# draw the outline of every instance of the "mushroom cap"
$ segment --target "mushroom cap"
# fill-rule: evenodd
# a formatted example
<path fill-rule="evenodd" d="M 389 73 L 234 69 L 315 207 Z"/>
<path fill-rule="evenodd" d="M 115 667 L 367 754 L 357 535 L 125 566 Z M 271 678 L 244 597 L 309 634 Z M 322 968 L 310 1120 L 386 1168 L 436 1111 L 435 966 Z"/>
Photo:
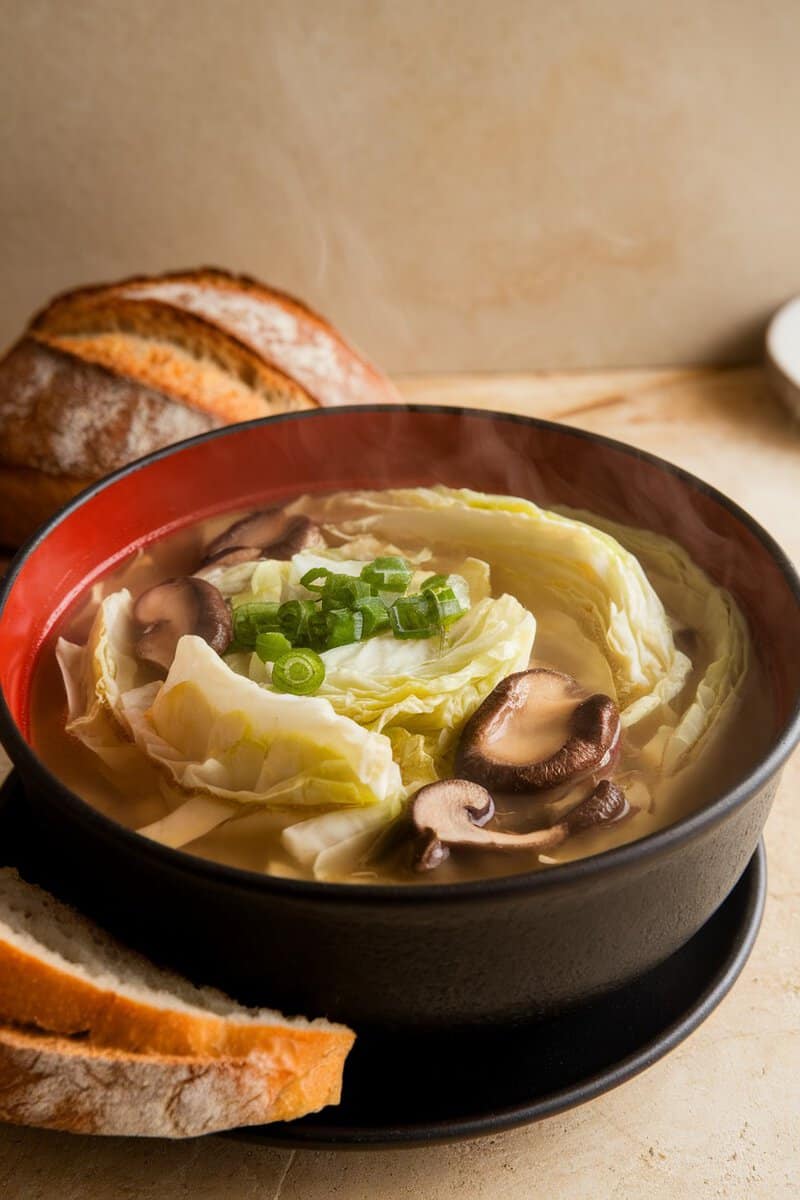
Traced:
<path fill-rule="evenodd" d="M 282 534 L 277 540 L 262 548 L 262 553 L 266 558 L 287 560 L 304 550 L 325 545 L 319 526 L 305 515 L 298 515 L 290 518 Z"/>
<path fill-rule="evenodd" d="M 281 535 L 286 523 L 285 509 L 281 506 L 272 506 L 265 509 L 256 511 L 234 522 L 208 544 L 204 563 L 227 550 L 240 547 L 261 547 L 275 540 Z"/>
<path fill-rule="evenodd" d="M 564 822 L 572 834 L 600 825 L 612 823 L 621 819 L 632 811 L 624 791 L 610 780 L 606 779 L 599 782 L 590 795 L 565 817 Z"/>
<path fill-rule="evenodd" d="M 476 841 L 481 844 L 480 827 L 493 817 L 495 809 L 492 797 L 484 788 L 473 782 L 461 779 L 446 779 L 422 787 L 413 797 L 409 809 L 412 826 L 419 839 L 420 849 L 417 858 L 417 869 L 432 869 L 448 858 L 450 845 L 468 845 Z"/>
<path fill-rule="evenodd" d="M 220 565 L 224 554 L 257 551 L 251 554 L 252 558 L 264 557 L 276 559 L 286 559 L 304 549 L 324 544 L 319 527 L 308 517 L 301 515 L 289 516 L 283 506 L 274 506 L 253 513 L 235 522 L 210 542 L 206 549 L 203 565 Z M 242 557 L 229 560 L 233 562 L 250 561 L 246 558 Z"/>
<path fill-rule="evenodd" d="M 217 653 L 222 653 L 230 643 L 232 632 L 231 614 L 221 593 L 209 581 L 193 576 L 185 576 L 167 580 L 148 589 L 139 596 L 133 607 L 133 618 L 141 631 L 135 643 L 134 652 L 138 658 L 168 670 L 172 662 L 178 640 L 187 633 L 202 637 Z"/>
<path fill-rule="evenodd" d="M 455 778 L 424 786 L 412 799 L 410 810 L 412 824 L 418 836 L 419 847 L 416 860 L 417 870 L 434 869 L 449 856 L 450 847 L 506 851 L 518 850 L 541 851 L 552 848 L 566 839 L 570 831 L 564 823 L 549 828 L 516 834 L 485 828 L 495 813 L 494 801 L 487 790 L 470 780 Z"/>
<path fill-rule="evenodd" d="M 535 668 L 510 675 L 496 686 L 464 726 L 458 745 L 455 767 L 459 775 L 501 792 L 520 793 L 549 789 L 607 768 L 619 743 L 620 723 L 618 708 L 610 697 L 597 693 L 589 697 L 573 677 L 547 668 Z"/>

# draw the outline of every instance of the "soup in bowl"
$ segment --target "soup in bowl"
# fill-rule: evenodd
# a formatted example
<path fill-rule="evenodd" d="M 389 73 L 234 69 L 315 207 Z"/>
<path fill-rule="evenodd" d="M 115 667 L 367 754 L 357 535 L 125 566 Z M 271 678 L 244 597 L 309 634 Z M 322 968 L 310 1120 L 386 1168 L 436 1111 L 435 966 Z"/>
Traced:
<path fill-rule="evenodd" d="M 66 890 L 138 945 L 249 1000 L 309 1008 L 359 1023 L 464 1023 L 539 1012 L 615 985 L 661 960 L 690 936 L 728 893 L 753 851 L 789 741 L 798 689 L 797 603 L 792 572 L 768 537 L 720 496 L 665 464 L 602 439 L 539 422 L 462 411 L 377 409 L 304 415 L 221 432 L 142 461 L 79 499 L 27 550 L 8 583 L 0 634 L 12 651 L 5 667 L 6 737 L 42 826 L 42 854 Z"/>

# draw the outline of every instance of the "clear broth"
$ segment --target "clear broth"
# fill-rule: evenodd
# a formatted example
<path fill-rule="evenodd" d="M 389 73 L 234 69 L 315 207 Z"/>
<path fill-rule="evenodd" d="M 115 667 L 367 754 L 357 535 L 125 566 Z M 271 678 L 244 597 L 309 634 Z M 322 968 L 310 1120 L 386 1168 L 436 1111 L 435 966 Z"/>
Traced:
<path fill-rule="evenodd" d="M 749 672 L 734 708 L 696 759 L 668 779 L 638 763 L 638 752 L 655 730 L 645 722 L 624 734 L 615 776 L 638 811 L 620 822 L 576 835 L 541 860 L 536 853 L 457 850 L 436 870 L 420 872 L 413 868 L 410 842 L 400 826 L 382 839 L 380 854 L 369 857 L 344 881 L 371 883 L 446 883 L 546 869 L 554 864 L 592 855 L 656 832 L 708 804 L 743 777 L 769 745 L 774 713 L 761 669 L 752 653 Z M 31 724 L 33 745 L 42 761 L 72 790 L 106 815 L 133 831 L 167 814 L 164 798 L 126 786 L 124 791 L 107 775 L 99 760 L 64 729 L 67 717 L 64 689 L 55 654 L 55 642 L 60 635 L 80 644 L 86 640 L 97 608 L 104 597 L 126 586 L 135 596 L 162 579 L 195 571 L 207 543 L 242 513 L 233 512 L 188 526 L 131 556 L 96 584 L 65 615 L 40 656 L 32 687 Z M 285 851 L 279 836 L 286 826 L 314 815 L 314 810 L 288 808 L 255 811 L 244 805 L 242 814 L 183 848 L 186 852 L 237 867 L 289 877 L 314 878 Z M 541 798 L 495 796 L 497 827 L 510 831 L 530 829 L 559 819 L 558 795 L 546 811 Z M 582 679 L 569 639 L 537 635 L 533 665 L 551 667 Z M 676 638 L 695 666 L 686 688 L 691 690 L 708 663 L 701 638 L 690 629 Z M 447 569 L 448 564 L 433 558 L 430 571 Z"/>

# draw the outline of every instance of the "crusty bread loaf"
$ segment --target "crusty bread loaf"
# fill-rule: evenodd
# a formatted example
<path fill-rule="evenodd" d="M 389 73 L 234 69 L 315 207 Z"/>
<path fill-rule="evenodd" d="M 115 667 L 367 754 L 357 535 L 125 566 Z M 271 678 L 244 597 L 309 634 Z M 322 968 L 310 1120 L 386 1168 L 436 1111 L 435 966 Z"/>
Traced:
<path fill-rule="evenodd" d="M 89 920 L 40 889 L 22 880 L 13 868 L 0 869 L 0 1021 L 9 1028 L 0 1037 L 0 1057 L 12 1073 L 18 1073 L 30 1046 L 7 1033 L 10 1028 L 65 1038 L 47 1045 L 43 1071 L 43 1105 L 58 1093 L 49 1075 L 66 1062 L 65 1070 L 90 1074 L 97 1061 L 105 1079 L 115 1062 L 142 1079 L 169 1078 L 168 1062 L 188 1060 L 195 1072 L 209 1071 L 209 1086 L 231 1096 L 231 1103 L 253 1105 L 253 1121 L 288 1119 L 339 1100 L 344 1062 L 355 1036 L 348 1028 L 322 1020 L 288 1019 L 275 1011 L 246 1009 L 212 988 L 197 988 L 178 975 L 161 969 L 120 944 Z M 265 1102 L 253 1100 L 255 1070 L 263 1077 L 271 1116 L 265 1116 Z M 158 1108 L 143 1118 L 150 1123 L 163 1119 Z M 0 1065 L 0 1116 L 5 1095 Z M 158 1060 L 152 1075 L 146 1068 L 148 1059 Z M 194 1079 L 181 1068 L 177 1079 Z M 88 1121 L 99 1101 L 94 1097 Z"/>
<path fill-rule="evenodd" d="M 35 317 L 23 336 L 0 363 L 0 545 L 18 545 L 53 509 L 95 479 L 167 444 L 221 425 L 291 410 L 328 405 L 393 401 L 399 397 L 395 389 L 321 318 L 296 300 L 249 278 L 207 268 L 69 291 L 55 299 Z"/>
<path fill-rule="evenodd" d="M 241 1126 L 296 1118 L 337 1101 L 341 1068 L 323 1058 L 303 1077 L 296 1077 L 283 1087 L 267 1055 L 257 1052 L 241 1058 L 136 1054 L 32 1031 L 0 1026 L 0 1120 L 77 1133 L 126 1136 L 187 1138 Z"/>

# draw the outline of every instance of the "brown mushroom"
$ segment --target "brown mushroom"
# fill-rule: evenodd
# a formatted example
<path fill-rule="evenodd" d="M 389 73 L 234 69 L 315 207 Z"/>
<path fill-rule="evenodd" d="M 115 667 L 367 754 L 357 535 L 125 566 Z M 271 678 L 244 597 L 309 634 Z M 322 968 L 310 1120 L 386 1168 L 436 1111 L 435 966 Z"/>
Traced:
<path fill-rule="evenodd" d="M 324 541 L 318 526 L 306 516 L 299 515 L 290 518 L 283 532 L 279 538 L 266 546 L 262 547 L 262 555 L 267 558 L 287 560 L 304 550 L 324 545 Z"/>
<path fill-rule="evenodd" d="M 588 796 L 556 825 L 524 833 L 509 833 L 484 827 L 494 814 L 494 804 L 491 795 L 479 785 L 463 779 L 450 779 L 422 787 L 413 798 L 410 810 L 412 824 L 418 839 L 417 870 L 436 868 L 447 858 L 451 847 L 471 848 L 498 851 L 526 850 L 541 853 L 556 847 L 573 834 L 598 825 L 617 821 L 631 812 L 624 792 L 609 780 L 602 780 Z"/>
<path fill-rule="evenodd" d="M 631 808 L 624 791 L 608 778 L 600 781 L 591 793 L 563 819 L 563 823 L 567 826 L 569 833 L 574 834 L 599 825 L 613 823 L 638 810 Z"/>
<path fill-rule="evenodd" d="M 418 869 L 430 869 L 437 866 L 449 856 L 449 846 L 486 845 L 481 829 L 494 816 L 495 808 L 492 796 L 480 785 L 464 779 L 446 779 L 425 786 L 415 793 L 410 806 L 410 814 L 413 827 L 420 840 L 420 850 L 417 860 Z"/>
<path fill-rule="evenodd" d="M 207 581 L 193 576 L 170 579 L 152 587 L 139 596 L 133 608 L 133 617 L 140 631 L 133 650 L 138 658 L 168 670 L 172 662 L 178 641 L 182 635 L 193 634 L 202 637 L 217 653 L 222 653 L 230 643 L 232 632 L 231 615 L 225 600 L 217 588 Z"/>
<path fill-rule="evenodd" d="M 512 674 L 495 687 L 465 725 L 460 738 L 455 764 L 457 773 L 494 790 L 516 794 L 549 789 L 607 769 L 613 759 L 621 734 L 618 708 L 610 697 L 601 694 L 587 695 L 574 678 L 553 670 L 537 668 Z"/>
<path fill-rule="evenodd" d="M 227 549 L 223 549 L 214 554 L 205 558 L 201 569 L 201 573 L 210 568 L 226 567 L 257 560 L 261 557 L 261 551 L 259 547 L 239 546 Z"/>
<path fill-rule="evenodd" d="M 285 559 L 305 549 L 324 544 L 319 527 L 307 517 L 301 515 L 289 516 L 284 507 L 277 506 L 255 512 L 235 522 L 208 545 L 203 565 L 223 565 L 223 556 L 229 553 L 247 552 L 249 558 L 239 557 L 230 561 L 241 562 L 260 557 Z"/>

